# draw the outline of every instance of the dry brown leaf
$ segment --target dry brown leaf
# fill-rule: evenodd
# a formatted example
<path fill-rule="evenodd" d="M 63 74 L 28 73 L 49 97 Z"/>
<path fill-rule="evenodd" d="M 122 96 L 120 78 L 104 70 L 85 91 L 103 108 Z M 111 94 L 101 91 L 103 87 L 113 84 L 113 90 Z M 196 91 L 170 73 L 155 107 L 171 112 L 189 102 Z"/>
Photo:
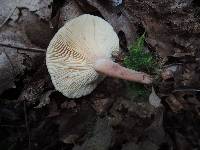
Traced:
<path fill-rule="evenodd" d="M 43 49 L 38 47 L 46 48 L 51 38 L 52 33 L 48 23 L 41 20 L 41 18 L 48 20 L 51 16 L 51 0 L 46 0 L 42 1 L 38 0 L 34 1 L 27 0 L 23 0 L 19 2 L 18 0 L 1 0 L 0 10 L 0 53 L 3 52 L 6 54 L 10 64 L 9 65 L 5 59 L 0 61 L 5 61 L 4 68 L 7 68 L 7 70 L 10 70 L 10 65 L 11 65 L 13 70 L 12 75 L 12 81 L 10 80 L 10 76 L 5 76 L 1 78 L 5 79 L 1 82 L 1 85 L 5 85 L 5 84 L 12 88 L 13 82 L 17 81 L 16 77 L 19 78 L 23 75 L 25 70 L 29 70 L 33 67 L 35 62 L 35 58 L 42 54 L 45 54 Z M 4 71 L 0 70 L 0 74 L 5 74 Z M 2 93 L 6 87 L 2 89 Z"/>
<path fill-rule="evenodd" d="M 22 15 L 19 20 L 18 24 L 13 22 L 9 22 L 9 26 L 5 25 L 4 25 L 0 31 L 0 52 L 4 52 L 8 55 L 7 56 L 10 61 L 10 65 L 12 65 L 13 72 L 12 77 L 13 75 L 13 81 L 17 81 L 16 80 L 17 75 L 20 79 L 21 75 L 23 75 L 25 70 L 29 70 L 30 69 L 30 65 L 31 64 L 28 64 L 33 62 L 28 62 L 40 54 L 36 53 L 32 53 L 30 49 L 26 47 L 29 47 L 34 48 L 32 47 L 38 48 L 32 44 L 31 43 L 26 34 L 24 30 L 24 26 L 28 21 L 32 20 L 32 21 L 36 20 L 36 17 L 29 13 L 28 11 L 24 10 L 22 13 Z M 9 85 L 6 81 L 10 81 L 9 76 L 4 76 L 4 81 L 1 82 L 1 84 L 5 84 Z M 6 63 L 4 67 L 10 68 L 8 64 Z M 0 74 L 4 74 L 4 71 L 0 70 Z M 25 22 L 25 18 L 27 18 L 26 20 Z M 22 50 L 23 48 L 23 51 L 19 51 Z"/>

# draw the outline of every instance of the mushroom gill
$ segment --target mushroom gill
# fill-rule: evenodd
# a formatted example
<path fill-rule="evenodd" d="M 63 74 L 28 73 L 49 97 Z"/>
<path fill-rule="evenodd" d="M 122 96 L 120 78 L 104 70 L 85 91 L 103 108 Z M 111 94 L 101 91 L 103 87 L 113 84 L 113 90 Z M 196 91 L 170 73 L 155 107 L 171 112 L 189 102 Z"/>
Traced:
<path fill-rule="evenodd" d="M 141 72 L 137 72 L 123 67 L 118 64 L 113 62 L 112 53 L 119 52 L 119 40 L 117 35 L 110 24 L 101 18 L 93 15 L 86 14 L 75 18 L 67 22 L 56 34 L 51 41 L 48 47 L 46 55 L 46 64 L 55 88 L 67 97 L 72 98 L 78 98 L 89 94 L 95 89 L 98 84 L 106 75 L 137 82 L 149 84 L 151 80 L 150 76 L 146 74 Z"/>

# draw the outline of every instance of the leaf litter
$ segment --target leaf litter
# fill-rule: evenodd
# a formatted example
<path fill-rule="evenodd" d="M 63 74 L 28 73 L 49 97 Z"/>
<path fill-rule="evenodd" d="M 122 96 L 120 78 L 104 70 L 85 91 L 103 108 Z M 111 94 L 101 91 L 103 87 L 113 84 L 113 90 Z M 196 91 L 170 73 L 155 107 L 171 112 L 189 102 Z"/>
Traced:
<path fill-rule="evenodd" d="M 200 145 L 199 141 L 200 135 L 199 124 L 200 126 L 199 77 L 199 60 L 200 54 L 198 50 L 199 44 L 198 32 L 199 27 L 198 22 L 198 9 L 199 5 L 195 2 L 179 2 L 171 0 L 164 1 L 131 1 L 127 0 L 121 1 L 93 1 L 67 0 L 60 3 L 56 1 L 48 0 L 38 0 L 34 1 L 26 0 L 19 1 L 5 0 L 1 0 L 0 10 L 0 133 L 0 146 L 4 149 L 35 149 L 39 150 L 56 149 L 72 149 L 77 150 L 94 149 L 109 150 L 113 149 L 118 150 L 157 150 L 176 149 L 180 150 L 184 149 L 198 149 Z M 84 13 L 88 13 L 105 18 L 114 28 L 120 37 L 120 41 L 125 45 L 121 45 L 122 53 L 127 54 L 127 47 L 134 41 L 138 34 L 140 35 L 146 31 L 147 37 L 145 45 L 150 51 L 154 51 L 165 60 L 163 70 L 164 75 L 162 80 L 153 88 L 148 100 L 144 101 L 139 101 L 133 96 L 127 95 L 126 84 L 118 79 L 106 78 L 100 85 L 91 95 L 75 100 L 66 98 L 54 90 L 52 83 L 46 69 L 44 58 L 45 51 L 52 37 L 57 30 L 64 22 Z M 193 24 L 187 22 L 188 16 Z M 183 12 L 187 8 L 188 13 Z M 161 16 L 165 16 L 164 20 Z"/>

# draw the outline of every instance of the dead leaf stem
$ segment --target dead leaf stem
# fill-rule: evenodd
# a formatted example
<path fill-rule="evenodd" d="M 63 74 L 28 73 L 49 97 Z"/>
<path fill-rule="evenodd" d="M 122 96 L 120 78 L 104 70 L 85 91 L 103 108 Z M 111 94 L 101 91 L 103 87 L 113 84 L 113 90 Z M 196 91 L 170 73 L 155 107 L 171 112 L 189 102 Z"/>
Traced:
<path fill-rule="evenodd" d="M 9 44 L 1 43 L 0 41 L 0 46 L 9 47 L 10 48 L 14 48 L 20 50 L 31 52 L 42 53 L 46 53 L 46 50 L 44 49 L 37 48 L 23 47 Z"/>

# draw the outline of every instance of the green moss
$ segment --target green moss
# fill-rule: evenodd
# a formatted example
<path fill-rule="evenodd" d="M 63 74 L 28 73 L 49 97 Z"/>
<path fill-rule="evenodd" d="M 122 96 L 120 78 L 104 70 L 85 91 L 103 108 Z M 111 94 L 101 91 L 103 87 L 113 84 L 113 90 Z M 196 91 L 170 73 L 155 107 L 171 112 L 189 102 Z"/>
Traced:
<path fill-rule="evenodd" d="M 125 66 L 130 69 L 132 69 L 138 71 L 142 71 L 152 75 L 156 74 L 158 68 L 158 64 L 156 61 L 156 60 L 151 53 L 148 53 L 144 51 L 145 35 L 145 33 L 137 39 L 132 45 L 129 49 L 129 55 L 125 57 L 124 62 L 124 66 Z M 146 98 L 150 93 L 150 89 L 149 87 L 142 84 L 130 82 L 128 84 L 129 88 L 136 96 L 137 97 L 141 97 Z"/>

